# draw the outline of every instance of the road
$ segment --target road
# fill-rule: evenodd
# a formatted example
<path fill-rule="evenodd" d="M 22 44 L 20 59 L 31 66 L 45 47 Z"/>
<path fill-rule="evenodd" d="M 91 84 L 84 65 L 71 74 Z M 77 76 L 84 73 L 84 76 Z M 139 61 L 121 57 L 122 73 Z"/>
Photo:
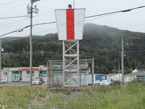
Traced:
<path fill-rule="evenodd" d="M 10 83 L 1 84 L 1 86 L 13 85 L 20 86 L 26 86 L 30 85 L 30 82 L 8 82 Z M 42 85 L 46 85 L 44 82 Z"/>

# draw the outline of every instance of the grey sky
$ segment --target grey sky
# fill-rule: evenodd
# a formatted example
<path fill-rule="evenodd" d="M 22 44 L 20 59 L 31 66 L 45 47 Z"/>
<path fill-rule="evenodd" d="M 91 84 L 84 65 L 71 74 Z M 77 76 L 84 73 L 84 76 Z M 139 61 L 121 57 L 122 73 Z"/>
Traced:
<path fill-rule="evenodd" d="M 140 9 L 125 13 L 121 13 L 107 16 L 99 17 L 88 19 L 85 20 L 85 23 L 93 23 L 101 25 L 105 25 L 125 30 L 136 31 L 145 33 L 145 8 L 141 8 L 143 9 Z M 145 0 L 75 0 L 75 7 L 78 8 L 86 8 L 86 16 L 94 15 L 109 12 L 121 10 L 140 6 L 145 5 Z M 73 0 L 42 0 L 40 1 L 35 3 L 39 9 L 39 14 L 34 16 L 33 20 L 33 24 L 45 22 L 48 22 L 55 21 L 55 16 L 54 9 L 62 9 L 67 8 L 68 3 L 73 3 Z M 0 17 L 5 17 L 16 16 L 27 15 L 27 11 L 26 8 L 27 6 L 30 2 L 30 0 L 0 0 Z M 21 28 L 30 24 L 30 20 L 29 17 L 27 18 L 7 19 L 0 19 L 0 35 L 1 35 L 8 32 Z M 33 28 L 33 34 L 38 35 L 43 35 L 49 33 L 54 33 L 57 31 L 56 28 L 56 24 L 49 24 L 51 25 L 47 25 L 37 26 Z M 6 36 L 28 36 L 29 34 L 29 28 L 28 28 L 23 31 L 19 33 L 14 33 Z"/>

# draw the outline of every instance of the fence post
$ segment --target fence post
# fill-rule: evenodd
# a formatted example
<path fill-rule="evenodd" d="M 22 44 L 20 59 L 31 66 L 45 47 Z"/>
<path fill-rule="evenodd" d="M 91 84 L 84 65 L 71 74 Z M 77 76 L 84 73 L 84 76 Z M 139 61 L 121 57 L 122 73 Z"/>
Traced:
<path fill-rule="evenodd" d="M 94 86 L 94 58 L 92 58 L 92 89 Z"/>

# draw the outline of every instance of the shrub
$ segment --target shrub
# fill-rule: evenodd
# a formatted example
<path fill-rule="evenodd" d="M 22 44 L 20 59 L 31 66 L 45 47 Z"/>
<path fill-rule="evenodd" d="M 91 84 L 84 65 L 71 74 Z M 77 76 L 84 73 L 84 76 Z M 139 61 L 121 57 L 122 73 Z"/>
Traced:
<path fill-rule="evenodd" d="M 112 85 L 120 85 L 120 81 L 113 81 Z"/>
<path fill-rule="evenodd" d="M 65 93 L 65 95 L 70 95 L 72 92 L 70 88 L 66 88 Z"/>

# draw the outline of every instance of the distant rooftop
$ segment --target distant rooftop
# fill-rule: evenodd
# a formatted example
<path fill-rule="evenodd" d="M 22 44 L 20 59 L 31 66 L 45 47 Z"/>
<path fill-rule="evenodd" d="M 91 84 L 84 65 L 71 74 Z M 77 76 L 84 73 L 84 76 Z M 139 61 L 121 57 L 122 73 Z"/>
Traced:
<path fill-rule="evenodd" d="M 136 70 L 135 75 L 145 75 L 145 69 L 137 69 L 137 72 Z"/>

